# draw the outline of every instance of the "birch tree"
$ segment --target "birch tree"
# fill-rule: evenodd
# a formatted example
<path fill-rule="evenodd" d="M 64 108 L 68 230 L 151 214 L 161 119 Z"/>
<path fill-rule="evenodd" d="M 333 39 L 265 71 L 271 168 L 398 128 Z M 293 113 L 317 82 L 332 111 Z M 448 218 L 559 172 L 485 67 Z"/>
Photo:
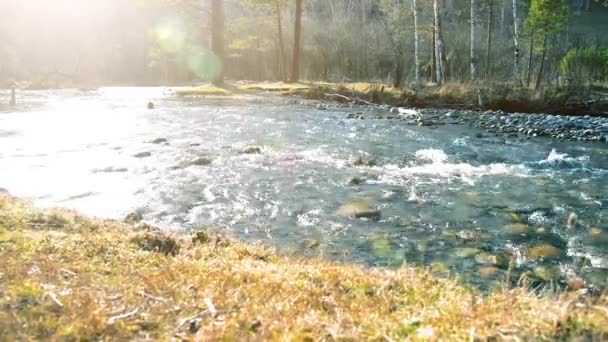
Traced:
<path fill-rule="evenodd" d="M 512 0 L 513 22 L 513 27 L 514 33 L 513 31 L 514 51 L 514 62 L 513 66 L 514 76 L 515 79 L 519 79 L 520 71 L 520 56 L 519 35 L 519 31 L 520 21 L 519 17 L 518 12 L 517 0 Z"/>
<path fill-rule="evenodd" d="M 445 84 L 444 56 L 444 47 L 442 37 L 442 30 L 440 10 L 438 0 L 434 0 L 434 18 L 435 52 L 436 66 L 435 64 L 437 83 L 440 84 Z"/>
<path fill-rule="evenodd" d="M 476 63 L 475 46 L 475 26 L 477 22 L 476 9 L 476 0 L 470 0 L 470 77 L 473 82 L 476 78 Z"/>

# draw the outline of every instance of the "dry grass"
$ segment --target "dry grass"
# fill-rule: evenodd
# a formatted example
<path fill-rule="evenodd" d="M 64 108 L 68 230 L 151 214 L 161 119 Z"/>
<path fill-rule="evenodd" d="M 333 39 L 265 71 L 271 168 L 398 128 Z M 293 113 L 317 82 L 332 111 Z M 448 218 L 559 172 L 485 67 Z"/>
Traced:
<path fill-rule="evenodd" d="M 524 289 L 505 290 L 484 296 L 459 285 L 453 280 L 436 278 L 425 270 L 404 268 L 398 270 L 370 269 L 309 259 L 289 259 L 261 246 L 248 246 L 221 236 L 200 232 L 192 237 L 164 235 L 147 226 L 134 226 L 113 221 L 83 218 L 72 212 L 61 210 L 36 210 L 19 200 L 0 195 L 0 335 L 2 340 L 90 340 L 108 337 L 114 340 L 169 339 L 174 336 L 190 340 L 242 339 L 299 340 L 367 339 L 372 340 L 460 340 L 516 337 L 538 339 L 569 338 L 573 336 L 608 337 L 608 303 L 605 298 L 584 299 L 577 293 L 537 296 Z"/>
<path fill-rule="evenodd" d="M 195 96 L 216 95 L 231 95 L 232 93 L 231 91 L 225 88 L 219 87 L 212 85 L 203 85 L 201 86 L 193 87 L 189 88 L 179 89 L 176 92 L 177 95 L 182 96 Z"/>

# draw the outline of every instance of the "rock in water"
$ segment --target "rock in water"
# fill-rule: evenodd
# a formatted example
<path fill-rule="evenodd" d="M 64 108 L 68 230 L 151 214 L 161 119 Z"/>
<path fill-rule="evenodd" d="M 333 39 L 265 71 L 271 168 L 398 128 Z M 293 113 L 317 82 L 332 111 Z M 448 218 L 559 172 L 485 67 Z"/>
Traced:
<path fill-rule="evenodd" d="M 190 165 L 199 166 L 207 166 L 211 164 L 212 162 L 212 160 L 208 158 L 204 157 L 200 157 L 198 158 L 193 160 L 190 164 Z"/>
<path fill-rule="evenodd" d="M 526 256 L 531 259 L 551 259 L 558 258 L 562 255 L 562 251 L 558 248 L 548 244 L 542 244 L 529 248 L 526 253 Z"/>
<path fill-rule="evenodd" d="M 578 218 L 576 214 L 575 213 L 571 213 L 568 217 L 567 222 L 567 228 L 570 229 L 575 229 L 577 224 L 577 220 Z"/>
<path fill-rule="evenodd" d="M 168 140 L 164 138 L 158 138 L 153 140 L 149 143 L 156 144 L 168 143 Z"/>
<path fill-rule="evenodd" d="M 381 216 L 380 211 L 373 208 L 367 203 L 363 201 L 351 201 L 353 202 L 348 202 L 341 206 L 342 207 L 338 210 L 338 214 L 346 217 L 363 218 L 368 218 L 376 220 L 379 220 Z"/>
<path fill-rule="evenodd" d="M 134 158 L 143 158 L 150 157 L 152 155 L 151 152 L 140 152 L 142 153 L 138 153 L 132 156 L 136 157 Z"/>
<path fill-rule="evenodd" d="M 262 152 L 261 148 L 253 146 L 254 147 L 248 147 L 242 150 L 241 153 L 244 154 L 261 154 Z"/>

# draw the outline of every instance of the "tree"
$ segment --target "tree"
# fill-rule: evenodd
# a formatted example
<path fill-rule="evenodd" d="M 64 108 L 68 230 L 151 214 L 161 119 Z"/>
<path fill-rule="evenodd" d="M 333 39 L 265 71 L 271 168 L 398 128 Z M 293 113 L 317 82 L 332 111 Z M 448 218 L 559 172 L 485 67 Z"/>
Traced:
<path fill-rule="evenodd" d="M 491 66 L 490 60 L 491 58 L 492 40 L 493 14 L 493 5 L 494 1 L 493 0 L 489 0 L 488 17 L 487 35 L 486 54 L 486 62 L 485 77 L 487 80 L 490 69 L 490 64 Z"/>
<path fill-rule="evenodd" d="M 211 10 L 210 14 L 211 18 L 211 29 L 212 51 L 221 62 L 220 68 L 221 68 L 215 76 L 211 83 L 218 85 L 222 85 L 224 81 L 224 74 L 225 58 L 224 35 L 224 17 L 222 0 L 212 0 L 211 5 Z"/>
<path fill-rule="evenodd" d="M 441 84 L 445 84 L 444 54 L 444 49 L 442 37 L 442 30 L 440 10 L 438 0 L 434 0 L 434 19 L 435 53 L 436 64 L 435 68 L 437 80 L 437 83 Z"/>
<path fill-rule="evenodd" d="M 531 51 L 534 47 L 534 36 L 538 37 L 542 39 L 541 57 L 539 70 L 537 76 L 535 88 L 538 89 L 541 83 L 544 69 L 547 46 L 547 40 L 548 36 L 559 32 L 566 28 L 568 24 L 569 6 L 566 0 L 532 0 L 529 10 L 529 15 L 526 22 L 529 31 L 531 35 Z"/>
<path fill-rule="evenodd" d="M 475 26 L 477 22 L 476 9 L 476 0 L 470 0 L 470 77 L 473 82 L 476 78 L 476 65 L 475 44 Z"/>
<path fill-rule="evenodd" d="M 520 58 L 519 35 L 519 30 L 520 22 L 518 12 L 517 0 L 512 0 L 513 21 L 514 33 L 513 31 L 514 49 L 514 62 L 513 66 L 515 79 L 519 79 L 519 72 L 520 74 L 519 65 Z"/>
<path fill-rule="evenodd" d="M 300 77 L 300 69 L 301 47 L 301 41 L 302 19 L 302 0 L 296 0 L 295 26 L 294 29 L 294 46 L 293 51 L 292 72 L 290 80 L 291 84 L 292 83 L 298 82 Z"/>
<path fill-rule="evenodd" d="M 420 42 L 419 35 L 419 23 L 418 5 L 417 0 L 413 0 L 412 6 L 414 21 L 414 47 L 415 69 L 415 82 L 418 83 L 420 82 L 420 51 L 419 46 Z"/>

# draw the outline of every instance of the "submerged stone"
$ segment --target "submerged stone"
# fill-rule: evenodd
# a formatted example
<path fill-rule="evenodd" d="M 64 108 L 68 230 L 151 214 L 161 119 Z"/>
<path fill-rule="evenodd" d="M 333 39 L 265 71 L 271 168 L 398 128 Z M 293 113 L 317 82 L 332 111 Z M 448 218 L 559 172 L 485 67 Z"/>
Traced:
<path fill-rule="evenodd" d="M 261 148 L 256 146 L 250 146 L 252 147 L 247 147 L 242 150 L 241 153 L 244 154 L 261 154 L 262 152 Z"/>
<path fill-rule="evenodd" d="M 158 138 L 153 140 L 150 142 L 153 144 L 155 144 L 168 143 L 168 140 L 164 138 Z"/>
<path fill-rule="evenodd" d="M 484 252 L 479 254 L 475 255 L 475 261 L 480 264 L 484 265 L 495 266 L 501 268 L 507 268 L 509 264 L 509 259 L 505 255 L 501 254 L 495 254 Z"/>
<path fill-rule="evenodd" d="M 525 235 L 529 233 L 530 229 L 528 225 L 519 223 L 517 224 L 512 224 L 504 226 L 504 229 L 505 233 L 512 235 Z"/>
<path fill-rule="evenodd" d="M 459 258 L 468 258 L 473 256 L 481 252 L 479 249 L 470 247 L 463 247 L 459 248 L 456 248 L 455 251 L 454 255 Z"/>
<path fill-rule="evenodd" d="M 133 157 L 138 158 L 144 158 L 149 157 L 153 154 L 150 152 L 142 152 L 138 153 L 134 155 L 133 156 Z"/>
<path fill-rule="evenodd" d="M 526 252 L 526 256 L 531 259 L 548 259 L 557 258 L 564 254 L 562 250 L 554 246 L 547 244 L 542 244 L 529 248 Z"/>
<path fill-rule="evenodd" d="M 199 157 L 190 162 L 190 165 L 197 166 L 207 166 L 211 164 L 212 162 L 212 160 L 208 158 L 204 157 Z"/>
<path fill-rule="evenodd" d="M 362 218 L 368 218 L 376 220 L 379 220 L 381 216 L 380 211 L 373 208 L 367 203 L 364 201 L 352 201 L 346 203 L 339 208 L 338 213 L 339 215 L 347 217 Z"/>
<path fill-rule="evenodd" d="M 496 267 L 492 266 L 486 266 L 488 267 L 483 267 L 479 269 L 479 275 L 484 278 L 490 278 L 496 276 L 500 271 L 500 269 Z"/>

